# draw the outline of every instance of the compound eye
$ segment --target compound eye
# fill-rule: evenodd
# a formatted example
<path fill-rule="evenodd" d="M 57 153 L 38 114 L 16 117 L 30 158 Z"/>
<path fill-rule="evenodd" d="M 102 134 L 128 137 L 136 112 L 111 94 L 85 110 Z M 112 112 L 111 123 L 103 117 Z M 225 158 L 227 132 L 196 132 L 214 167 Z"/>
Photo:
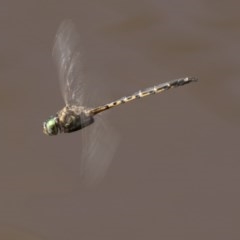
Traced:
<path fill-rule="evenodd" d="M 57 135 L 58 133 L 58 128 L 57 123 L 55 118 L 52 118 L 50 119 L 46 122 L 44 124 L 44 133 L 48 135 Z"/>

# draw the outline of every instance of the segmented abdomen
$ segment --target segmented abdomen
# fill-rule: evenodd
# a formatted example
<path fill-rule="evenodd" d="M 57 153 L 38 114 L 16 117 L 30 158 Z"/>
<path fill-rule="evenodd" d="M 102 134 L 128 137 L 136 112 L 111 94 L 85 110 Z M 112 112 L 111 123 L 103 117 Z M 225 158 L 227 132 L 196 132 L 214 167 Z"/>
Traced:
<path fill-rule="evenodd" d="M 150 88 L 144 89 L 146 90 L 139 91 L 129 96 L 125 97 L 123 97 L 117 100 L 102 106 L 96 108 L 90 111 L 94 114 L 94 115 L 101 112 L 116 106 L 132 101 L 136 99 L 142 98 L 150 95 L 159 93 L 169 89 L 185 85 L 186 84 L 197 81 L 197 78 L 191 77 L 185 77 L 187 78 L 182 78 L 174 80 L 164 83 L 160 84 Z"/>

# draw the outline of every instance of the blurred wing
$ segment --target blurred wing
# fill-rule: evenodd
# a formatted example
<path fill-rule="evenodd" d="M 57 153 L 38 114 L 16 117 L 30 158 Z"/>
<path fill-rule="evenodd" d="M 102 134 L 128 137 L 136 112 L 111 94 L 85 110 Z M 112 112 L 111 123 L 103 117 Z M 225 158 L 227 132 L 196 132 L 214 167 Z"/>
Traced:
<path fill-rule="evenodd" d="M 103 122 L 102 116 L 96 116 L 95 122 L 87 128 L 81 130 L 82 132 L 82 146 L 81 163 L 81 167 L 80 172 L 82 181 L 84 185 L 91 185 L 96 184 L 102 180 L 106 173 L 110 165 L 115 153 L 116 149 L 118 145 L 119 139 L 117 134 L 110 125 L 106 123 L 105 118 Z"/>
<path fill-rule="evenodd" d="M 79 40 L 79 36 L 72 21 L 70 20 L 65 20 L 60 26 L 57 32 L 55 41 L 53 49 L 53 56 L 55 60 L 57 65 L 60 83 L 61 88 L 63 97 L 66 105 L 75 105 L 79 106 L 83 104 L 83 81 L 82 83 L 83 77 L 82 68 L 80 59 Z"/>
<path fill-rule="evenodd" d="M 66 105 L 89 106 L 94 104 L 101 95 L 98 90 L 97 94 L 91 89 L 98 89 L 98 83 L 88 82 L 87 83 L 83 82 L 83 76 L 80 51 L 79 50 L 79 36 L 75 29 L 74 25 L 71 20 L 65 20 L 60 26 L 57 32 L 56 38 L 53 50 L 53 56 L 57 64 L 62 94 Z M 95 123 L 81 130 L 82 141 L 81 150 L 81 159 L 80 172 L 82 180 L 85 185 L 91 185 L 100 181 L 104 176 L 114 156 L 115 151 L 118 144 L 118 138 L 116 134 L 109 124 L 102 120 L 100 114 L 96 116 Z M 91 91 L 91 95 L 85 95 L 84 97 L 85 90 Z"/>

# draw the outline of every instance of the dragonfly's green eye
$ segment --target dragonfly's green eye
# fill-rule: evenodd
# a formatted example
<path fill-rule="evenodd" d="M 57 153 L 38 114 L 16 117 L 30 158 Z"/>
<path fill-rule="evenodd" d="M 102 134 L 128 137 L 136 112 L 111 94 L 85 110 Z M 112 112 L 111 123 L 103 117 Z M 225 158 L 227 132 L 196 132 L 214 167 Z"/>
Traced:
<path fill-rule="evenodd" d="M 57 135 L 58 133 L 58 125 L 55 117 L 53 117 L 47 120 L 47 121 L 43 123 L 43 132 L 47 135 Z"/>

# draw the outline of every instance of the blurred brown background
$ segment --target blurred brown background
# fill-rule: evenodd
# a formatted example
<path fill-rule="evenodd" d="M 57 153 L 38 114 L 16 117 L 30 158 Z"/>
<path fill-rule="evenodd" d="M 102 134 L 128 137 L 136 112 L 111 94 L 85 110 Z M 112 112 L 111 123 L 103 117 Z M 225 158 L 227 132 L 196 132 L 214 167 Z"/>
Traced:
<path fill-rule="evenodd" d="M 239 146 L 240 94 L 240 4 L 235 1 L 205 1 L 201 0 L 163 1 L 95 1 L 82 0 L 76 1 L 38 1 L 30 0 L 14 1 L 0 0 L 0 105 L 1 109 L 0 170 L 0 239 L 54 240 L 77 239 L 91 240 L 144 239 L 184 240 L 217 239 L 240 239 L 240 189 L 240 150 Z M 81 147 L 78 133 L 47 138 L 42 132 L 42 121 L 64 106 L 59 88 L 56 69 L 51 54 L 55 34 L 60 23 L 67 18 L 73 19 L 81 36 L 87 79 L 93 86 L 93 92 L 99 92 L 97 98 L 103 103 L 168 80 L 186 76 L 198 76 L 200 82 L 113 109 L 108 115 L 109 121 L 122 138 L 113 161 L 103 181 L 97 186 L 90 188 L 79 187 L 79 154 Z"/>

